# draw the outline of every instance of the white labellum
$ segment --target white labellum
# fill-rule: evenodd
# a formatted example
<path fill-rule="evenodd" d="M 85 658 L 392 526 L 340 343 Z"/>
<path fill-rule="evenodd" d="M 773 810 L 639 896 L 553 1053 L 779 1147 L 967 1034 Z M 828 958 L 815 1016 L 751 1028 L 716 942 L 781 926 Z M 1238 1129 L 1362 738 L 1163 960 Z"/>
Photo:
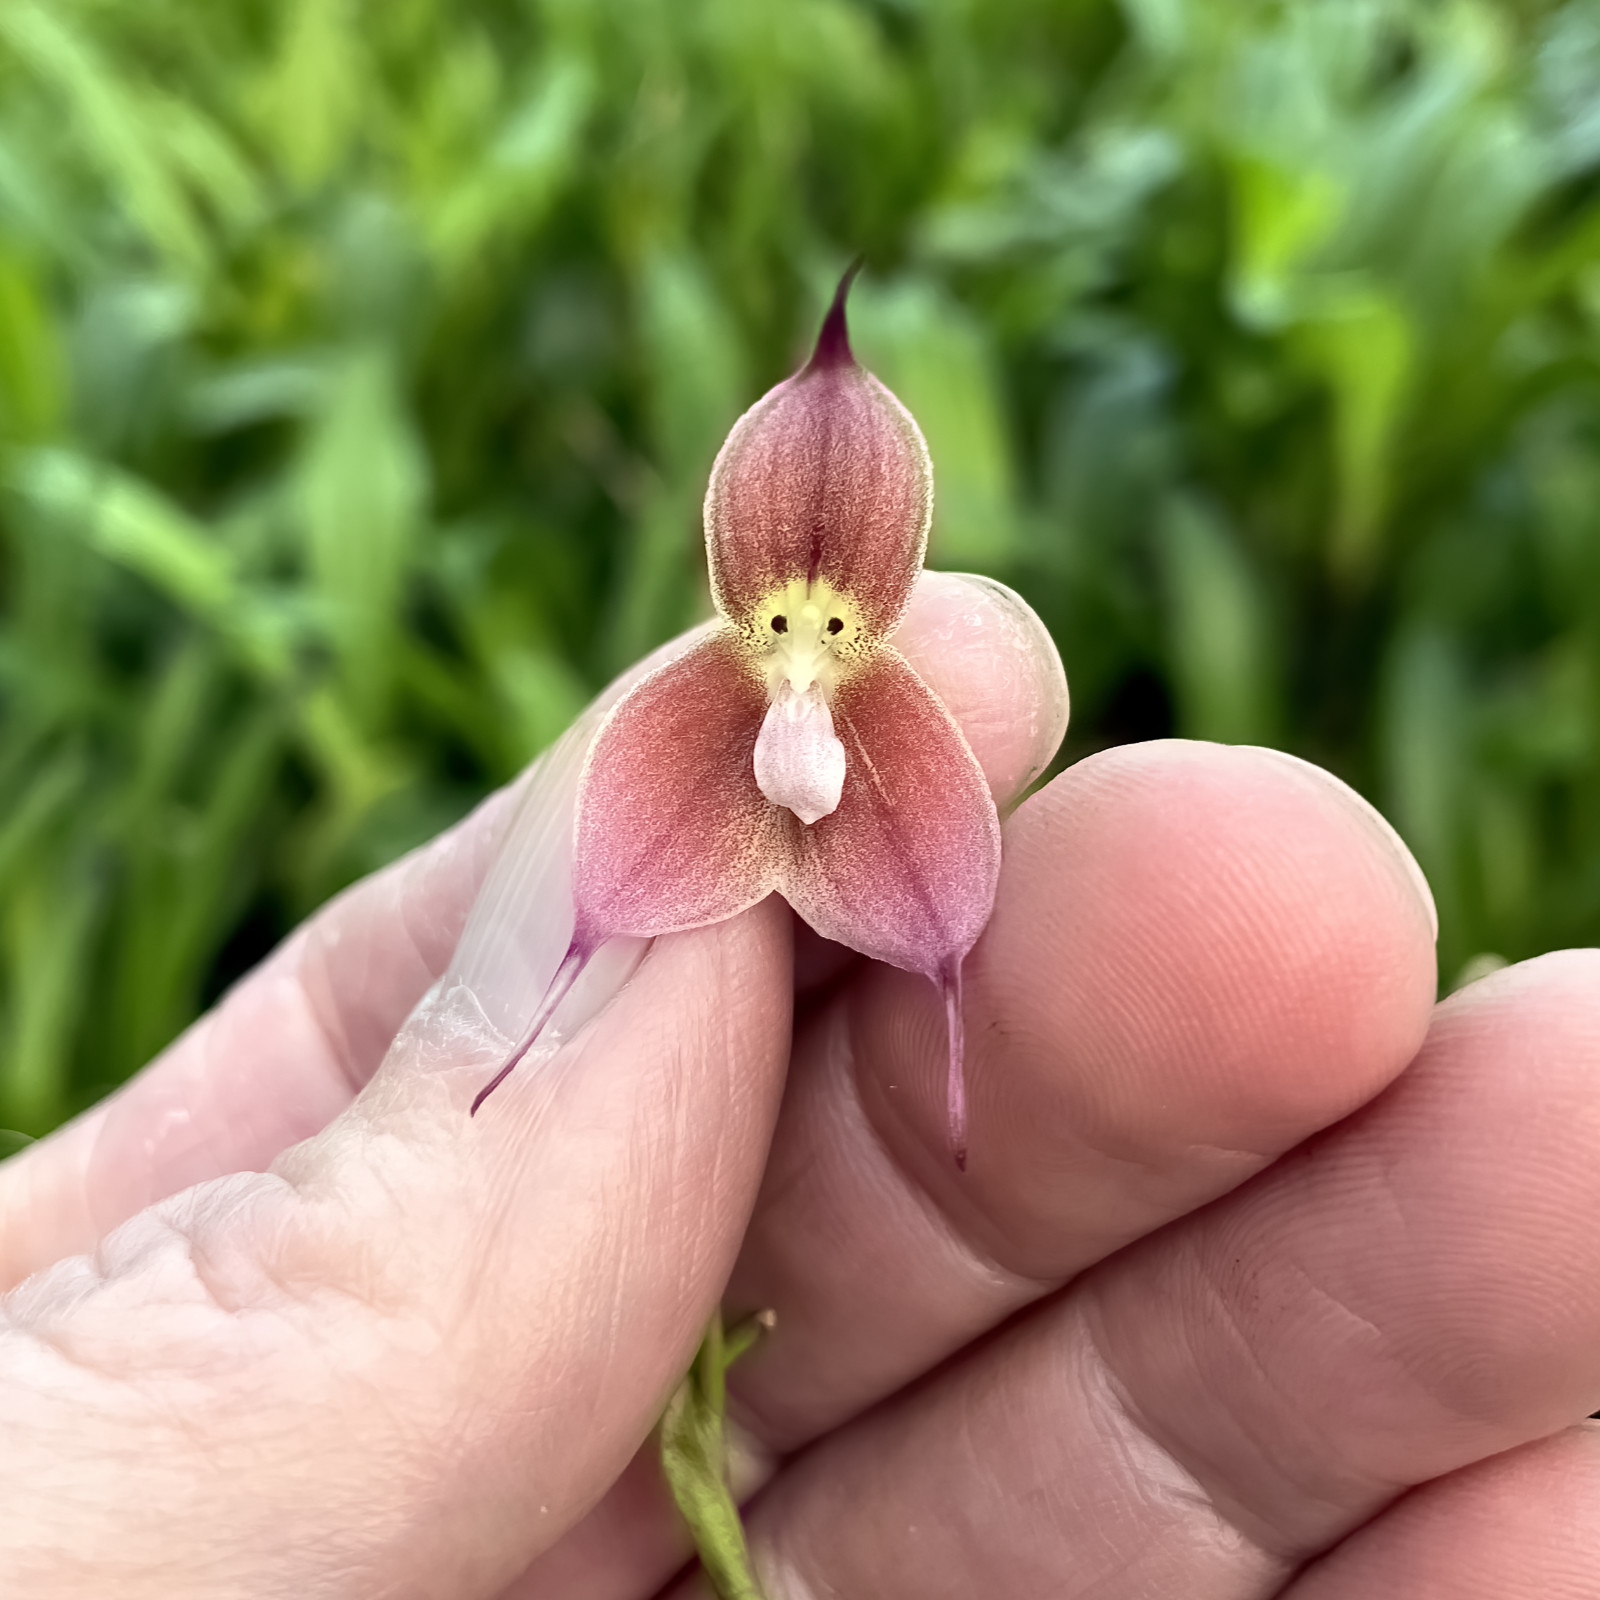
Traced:
<path fill-rule="evenodd" d="M 764 719 L 754 750 L 754 772 L 758 788 L 771 803 L 786 807 L 808 826 L 835 811 L 840 802 L 846 767 L 846 752 L 834 732 L 831 714 L 819 684 L 814 682 L 800 694 L 786 678 L 779 686 Z"/>

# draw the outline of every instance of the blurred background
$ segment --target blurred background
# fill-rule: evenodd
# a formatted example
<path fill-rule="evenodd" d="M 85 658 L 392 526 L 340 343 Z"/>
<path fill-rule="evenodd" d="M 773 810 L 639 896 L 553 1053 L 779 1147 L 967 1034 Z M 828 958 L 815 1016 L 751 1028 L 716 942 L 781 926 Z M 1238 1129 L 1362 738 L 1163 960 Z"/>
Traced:
<path fill-rule="evenodd" d="M 1445 988 L 1474 964 L 1600 938 L 1600 3 L 1316 0 L 6 0 L 0 40 L 0 1125 L 37 1134 L 141 1064 L 323 897 L 446 825 L 544 746 L 610 673 L 708 609 L 698 510 L 711 457 L 739 411 L 795 365 L 844 262 L 868 256 L 851 308 L 858 350 L 921 419 L 937 466 L 933 565 L 986 571 L 1021 589 L 1052 626 L 1075 691 L 1068 761 L 1109 743 L 1170 734 L 1281 745 L 1343 774 L 1397 822 L 1437 889 Z"/>

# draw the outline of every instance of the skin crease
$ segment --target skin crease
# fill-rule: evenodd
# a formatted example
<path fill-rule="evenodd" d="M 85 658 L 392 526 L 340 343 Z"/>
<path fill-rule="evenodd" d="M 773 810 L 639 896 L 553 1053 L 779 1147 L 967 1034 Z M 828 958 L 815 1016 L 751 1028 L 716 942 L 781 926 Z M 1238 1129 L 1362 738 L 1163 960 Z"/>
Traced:
<path fill-rule="evenodd" d="M 1353 794 L 1272 753 L 1167 742 L 1101 753 L 1071 769 L 1009 816 L 998 909 L 968 968 L 974 1155 L 965 1180 L 941 1158 L 942 1019 L 925 983 L 863 963 L 811 962 L 791 1055 L 790 919 L 774 901 L 723 925 L 659 940 L 629 985 L 543 1071 L 508 1080 L 490 1117 L 465 1118 L 486 1049 L 465 1035 L 371 1073 L 403 1016 L 447 959 L 505 816 L 503 801 L 327 910 L 115 1103 L 0 1168 L 0 1262 L 12 1290 L 0 1328 L 0 1562 L 19 1596 L 652 1596 L 683 1556 L 638 1446 L 730 1270 L 729 1309 L 777 1304 L 779 1329 L 734 1377 L 751 1475 L 771 1475 L 750 1516 L 771 1600 L 832 1596 L 1361 1597 L 1593 1595 L 1594 1439 L 1575 1424 L 1600 1398 L 1595 1075 L 1600 1066 L 1600 955 L 1576 951 L 1511 968 L 1434 1007 L 1430 912 L 1411 865 Z M 997 648 L 947 651 L 961 681 L 937 685 L 1003 796 L 1029 767 L 1056 683 L 1001 646 L 1016 618 L 973 586 L 922 613 L 925 639 L 964 614 Z"/>

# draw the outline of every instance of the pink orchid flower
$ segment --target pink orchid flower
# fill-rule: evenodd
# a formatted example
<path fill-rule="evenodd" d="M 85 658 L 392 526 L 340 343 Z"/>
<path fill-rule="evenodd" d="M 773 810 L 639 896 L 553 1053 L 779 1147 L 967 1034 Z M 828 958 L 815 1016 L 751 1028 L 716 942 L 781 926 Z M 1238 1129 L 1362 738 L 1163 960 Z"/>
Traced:
<path fill-rule="evenodd" d="M 722 921 L 777 891 L 817 933 L 877 960 L 929 977 L 944 996 L 949 1032 L 948 1135 L 958 1167 L 967 1160 L 960 967 L 992 912 L 1000 858 L 999 819 L 982 771 L 950 714 L 890 642 L 924 557 L 933 499 L 927 446 L 911 414 L 852 355 L 844 313 L 854 268 L 841 281 L 808 364 L 761 399 L 737 422 L 714 463 L 704 510 L 712 594 L 723 625 L 692 649 L 642 680 L 616 704 L 597 731 L 578 786 L 573 880 L 576 922 L 571 944 L 520 1046 L 473 1102 L 473 1113 L 526 1053 L 593 953 L 611 936 L 649 937 Z"/>

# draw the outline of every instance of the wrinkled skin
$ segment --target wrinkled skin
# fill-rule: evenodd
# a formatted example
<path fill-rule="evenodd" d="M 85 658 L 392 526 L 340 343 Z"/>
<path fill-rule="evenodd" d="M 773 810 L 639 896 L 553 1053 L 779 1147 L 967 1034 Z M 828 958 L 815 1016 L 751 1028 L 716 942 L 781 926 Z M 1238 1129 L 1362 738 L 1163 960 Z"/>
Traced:
<path fill-rule="evenodd" d="M 0 1570 L 16 1596 L 615 1598 L 694 1592 L 643 1441 L 726 1279 L 729 1311 L 777 1307 L 778 1331 L 734 1375 L 752 1531 L 770 1596 L 1341 1600 L 1600 1596 L 1600 1438 L 1581 1420 L 1600 1398 L 1600 954 L 1568 951 L 1510 968 L 1435 1006 L 1431 905 L 1410 857 L 1362 801 L 1326 774 L 1265 751 L 1165 742 L 1105 751 L 1071 768 L 1009 815 L 996 913 L 966 967 L 973 1138 L 965 1177 L 943 1154 L 943 1019 L 928 983 L 796 936 L 781 901 L 655 943 L 630 980 L 550 1059 L 507 1080 L 493 1118 L 463 1114 L 496 1043 L 430 1012 L 376 1070 L 401 1022 L 446 963 L 510 811 L 504 799 L 328 907 L 125 1091 L 0 1171 L 0 1405 Z M 952 580 L 926 581 L 898 640 L 950 707 L 1000 797 L 1011 797 L 1052 738 L 1049 673 L 990 604 Z"/>

